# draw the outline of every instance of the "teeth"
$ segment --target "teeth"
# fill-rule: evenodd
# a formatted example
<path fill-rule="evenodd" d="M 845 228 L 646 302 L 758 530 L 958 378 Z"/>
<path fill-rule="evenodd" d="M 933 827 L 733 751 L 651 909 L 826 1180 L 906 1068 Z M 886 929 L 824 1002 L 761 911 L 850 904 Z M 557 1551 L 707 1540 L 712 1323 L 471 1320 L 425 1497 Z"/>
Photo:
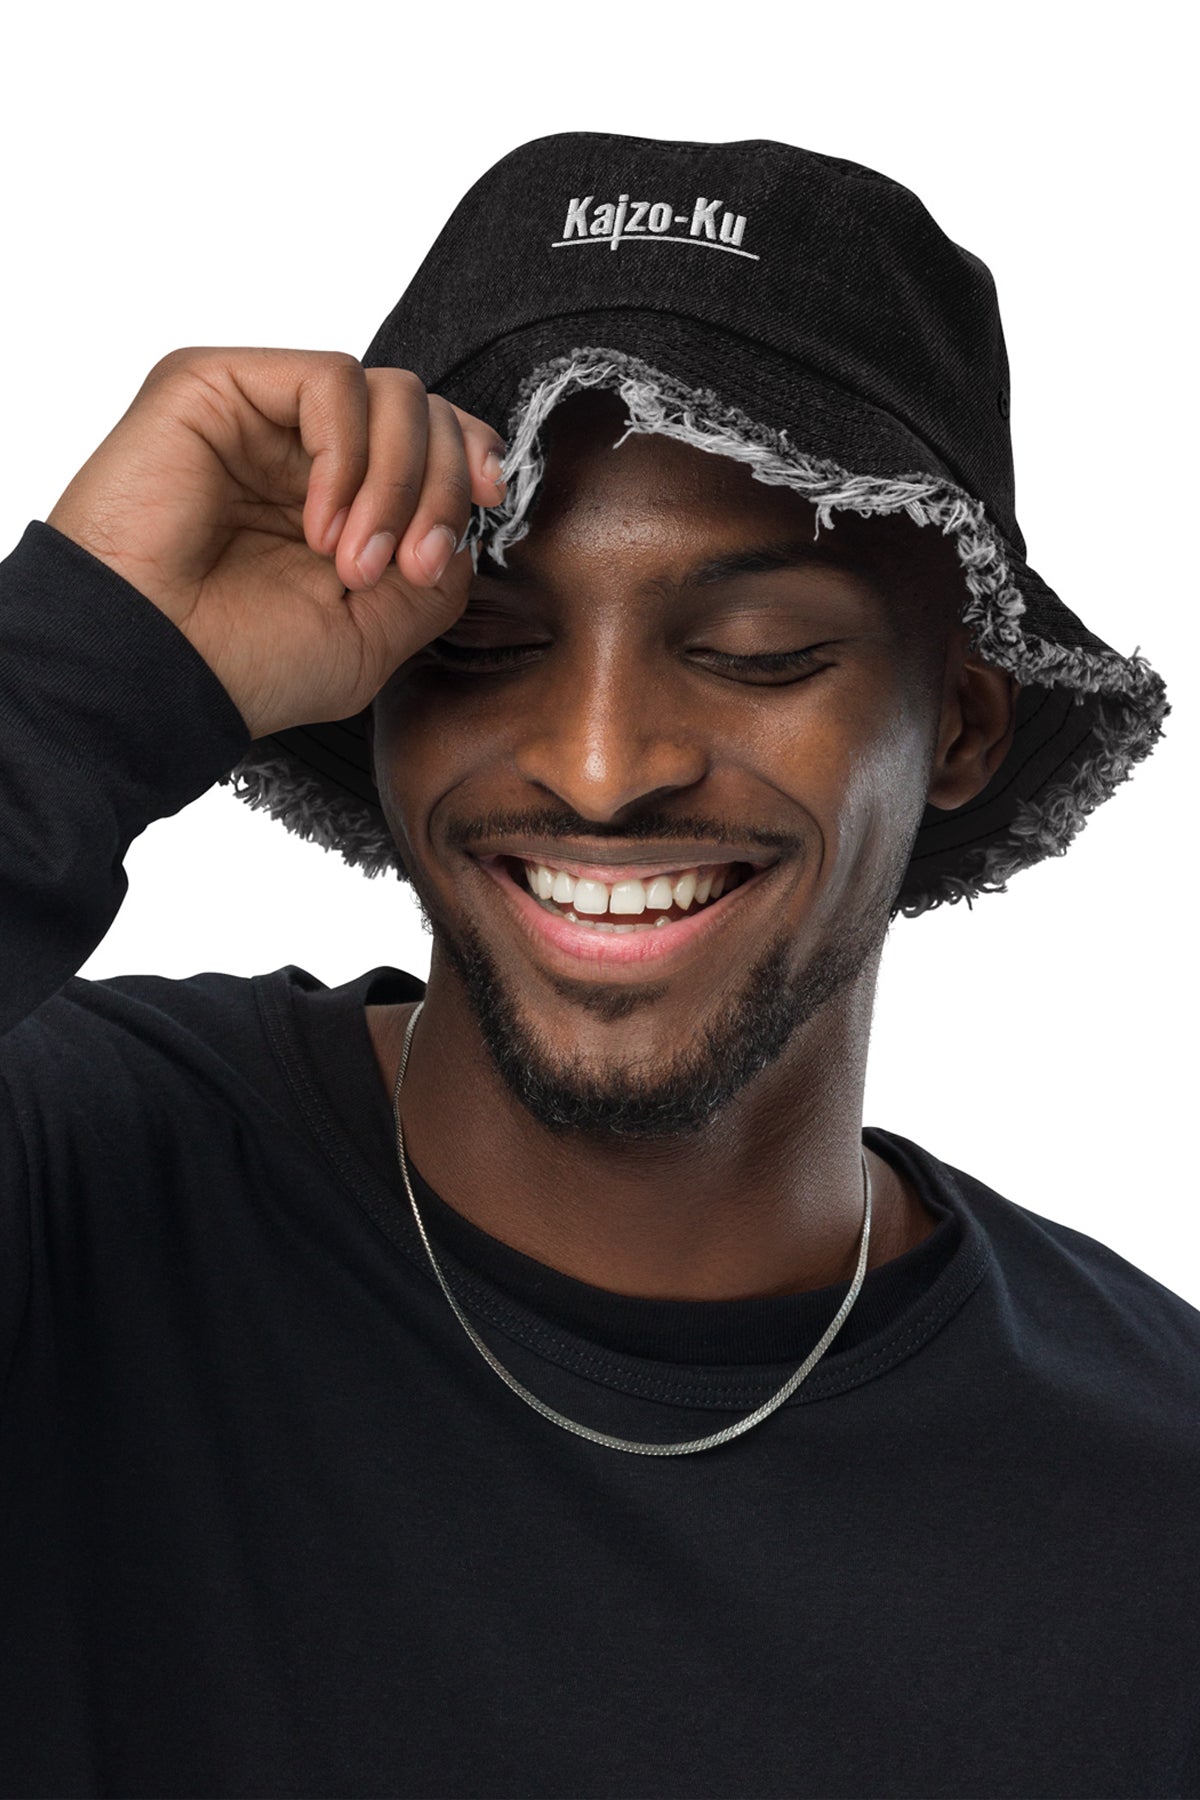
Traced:
<path fill-rule="evenodd" d="M 697 891 L 697 871 L 688 871 L 676 881 L 673 891 L 675 903 L 682 909 L 688 908 L 692 903 Z"/>
<path fill-rule="evenodd" d="M 605 884 L 591 879 L 581 878 L 575 881 L 573 895 L 569 896 L 577 912 L 590 916 L 600 916 L 609 910 L 609 889 Z M 558 887 L 557 877 L 554 888 Z"/>
<path fill-rule="evenodd" d="M 629 924 L 615 924 L 604 922 L 599 922 L 591 918 L 580 919 L 574 910 L 567 910 L 564 915 L 571 922 L 586 922 L 596 931 L 609 933 L 624 934 L 636 931 L 642 928 Z M 665 919 L 659 922 L 666 923 Z"/>
<path fill-rule="evenodd" d="M 525 878 L 530 889 L 540 900 L 551 900 L 559 907 L 570 907 L 590 920 L 608 914 L 627 917 L 639 916 L 648 910 L 663 913 L 674 905 L 683 911 L 721 897 L 733 872 L 729 865 L 701 873 L 693 868 L 673 878 L 663 873 L 644 882 L 638 879 L 622 880 L 610 885 L 590 878 L 576 878 L 564 871 L 525 863 Z"/>
<path fill-rule="evenodd" d="M 594 931 L 623 934 L 649 928 L 626 924 L 613 924 L 592 919 L 580 919 L 573 910 L 568 909 L 563 915 L 571 922 L 587 922 Z M 664 912 L 655 919 L 653 928 L 666 927 L 670 922 Z"/>
<path fill-rule="evenodd" d="M 615 884 L 611 887 L 608 909 L 613 915 L 640 915 L 646 910 L 647 900 L 647 891 L 645 885 L 638 879 L 629 879 Z M 666 904 L 670 905 L 669 898 Z"/>

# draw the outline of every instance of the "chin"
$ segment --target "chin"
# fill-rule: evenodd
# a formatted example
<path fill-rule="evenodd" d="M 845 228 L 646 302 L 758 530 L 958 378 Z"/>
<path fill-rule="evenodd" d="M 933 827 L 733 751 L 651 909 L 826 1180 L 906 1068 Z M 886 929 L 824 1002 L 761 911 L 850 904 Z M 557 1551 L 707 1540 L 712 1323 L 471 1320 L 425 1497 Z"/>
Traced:
<path fill-rule="evenodd" d="M 534 993 L 507 978 L 472 924 L 455 935 L 436 932 L 439 950 L 466 997 L 494 1066 L 515 1098 L 544 1128 L 612 1141 L 657 1141 L 693 1134 L 714 1123 L 727 1107 L 783 1057 L 802 1029 L 860 974 L 877 953 L 875 939 L 849 942 L 819 953 L 801 970 L 794 968 L 795 942 L 784 934 L 768 947 L 732 992 L 727 977 L 708 1005 L 692 1011 L 684 1037 L 669 1005 L 661 1010 L 669 1040 L 647 1048 L 655 1007 L 670 998 L 668 983 L 617 990 L 610 984 L 571 981 L 541 1026 Z M 622 1056 L 606 1026 L 631 1020 L 638 1046 Z"/>

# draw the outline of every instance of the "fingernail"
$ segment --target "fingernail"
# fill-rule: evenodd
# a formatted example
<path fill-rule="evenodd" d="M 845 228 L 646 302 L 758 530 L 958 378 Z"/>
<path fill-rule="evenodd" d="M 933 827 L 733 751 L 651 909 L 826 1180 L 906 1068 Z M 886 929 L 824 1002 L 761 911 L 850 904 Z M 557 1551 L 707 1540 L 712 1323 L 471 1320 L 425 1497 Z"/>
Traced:
<path fill-rule="evenodd" d="M 439 581 L 455 549 L 456 540 L 448 527 L 440 525 L 433 528 L 416 547 L 415 553 L 432 582 Z"/>
<path fill-rule="evenodd" d="M 396 536 L 386 532 L 378 532 L 372 536 L 357 560 L 357 566 L 365 588 L 372 588 L 377 585 L 397 545 Z"/>
<path fill-rule="evenodd" d="M 349 515 L 350 507 L 346 505 L 335 516 L 327 530 L 325 542 L 328 553 L 332 554 L 336 549 L 342 530 Z"/>
<path fill-rule="evenodd" d="M 502 473 L 502 460 L 499 454 L 493 449 L 488 452 L 484 459 L 483 466 L 483 472 L 493 483 L 499 486 L 506 485 Z"/>

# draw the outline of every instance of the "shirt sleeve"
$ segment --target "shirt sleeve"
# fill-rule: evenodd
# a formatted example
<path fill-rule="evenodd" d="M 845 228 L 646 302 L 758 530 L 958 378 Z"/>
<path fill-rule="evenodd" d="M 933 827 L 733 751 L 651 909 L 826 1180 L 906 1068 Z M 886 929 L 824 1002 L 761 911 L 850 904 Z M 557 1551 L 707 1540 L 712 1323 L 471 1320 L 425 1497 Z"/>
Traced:
<path fill-rule="evenodd" d="M 242 758 L 252 739 L 241 714 L 216 674 L 163 612 L 106 564 L 46 523 L 33 520 L 0 568 L 0 1384 L 19 1324 L 28 1278 L 28 1178 L 20 1124 L 5 1075 L 16 1055 L 12 1030 L 58 992 L 103 940 L 129 890 L 123 862 L 131 842 L 155 819 L 172 815 L 200 796 Z"/>

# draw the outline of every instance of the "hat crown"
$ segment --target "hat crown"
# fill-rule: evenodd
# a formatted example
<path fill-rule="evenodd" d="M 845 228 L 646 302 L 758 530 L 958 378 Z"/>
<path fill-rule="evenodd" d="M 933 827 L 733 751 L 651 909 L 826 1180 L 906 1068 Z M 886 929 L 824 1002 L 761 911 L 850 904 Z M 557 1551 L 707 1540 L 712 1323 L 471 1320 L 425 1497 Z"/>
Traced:
<path fill-rule="evenodd" d="M 432 391 L 440 389 L 462 365 L 508 334 L 553 317 L 641 312 L 695 319 L 737 339 L 743 351 L 778 355 L 897 418 L 931 453 L 930 468 L 943 467 L 981 501 L 1009 541 L 1024 552 L 1016 518 L 1009 413 L 1009 370 L 994 281 L 986 264 L 948 238 L 917 196 L 897 180 L 855 162 L 766 139 L 705 143 L 576 132 L 551 134 L 517 146 L 486 171 L 463 196 L 364 356 L 364 364 L 411 367 Z"/>
<path fill-rule="evenodd" d="M 665 436 L 746 464 L 755 478 L 802 494 L 828 529 L 836 512 L 898 513 L 952 538 L 962 571 L 961 615 L 974 650 L 1018 683 L 1012 746 L 981 793 L 955 810 L 926 805 L 894 909 L 910 916 L 983 893 L 1004 892 L 1012 873 L 1064 851 L 1090 814 L 1153 748 L 1169 710 L 1162 678 L 1138 652 L 1122 657 L 1087 628 L 1028 563 L 1014 512 L 1007 359 L 992 276 L 983 261 L 950 240 L 914 193 L 888 176 L 851 161 L 769 140 L 685 143 L 596 133 L 559 133 L 519 145 L 488 170 L 462 198 L 362 361 L 413 369 L 433 392 L 494 425 L 507 439 L 505 499 L 496 507 L 475 506 L 471 529 L 497 555 L 526 531 L 544 467 L 541 425 L 567 394 L 594 385 L 619 391 L 630 430 Z M 230 777 L 240 797 L 366 872 L 408 875 L 377 790 L 361 716 L 300 727 L 254 743 Z"/>

